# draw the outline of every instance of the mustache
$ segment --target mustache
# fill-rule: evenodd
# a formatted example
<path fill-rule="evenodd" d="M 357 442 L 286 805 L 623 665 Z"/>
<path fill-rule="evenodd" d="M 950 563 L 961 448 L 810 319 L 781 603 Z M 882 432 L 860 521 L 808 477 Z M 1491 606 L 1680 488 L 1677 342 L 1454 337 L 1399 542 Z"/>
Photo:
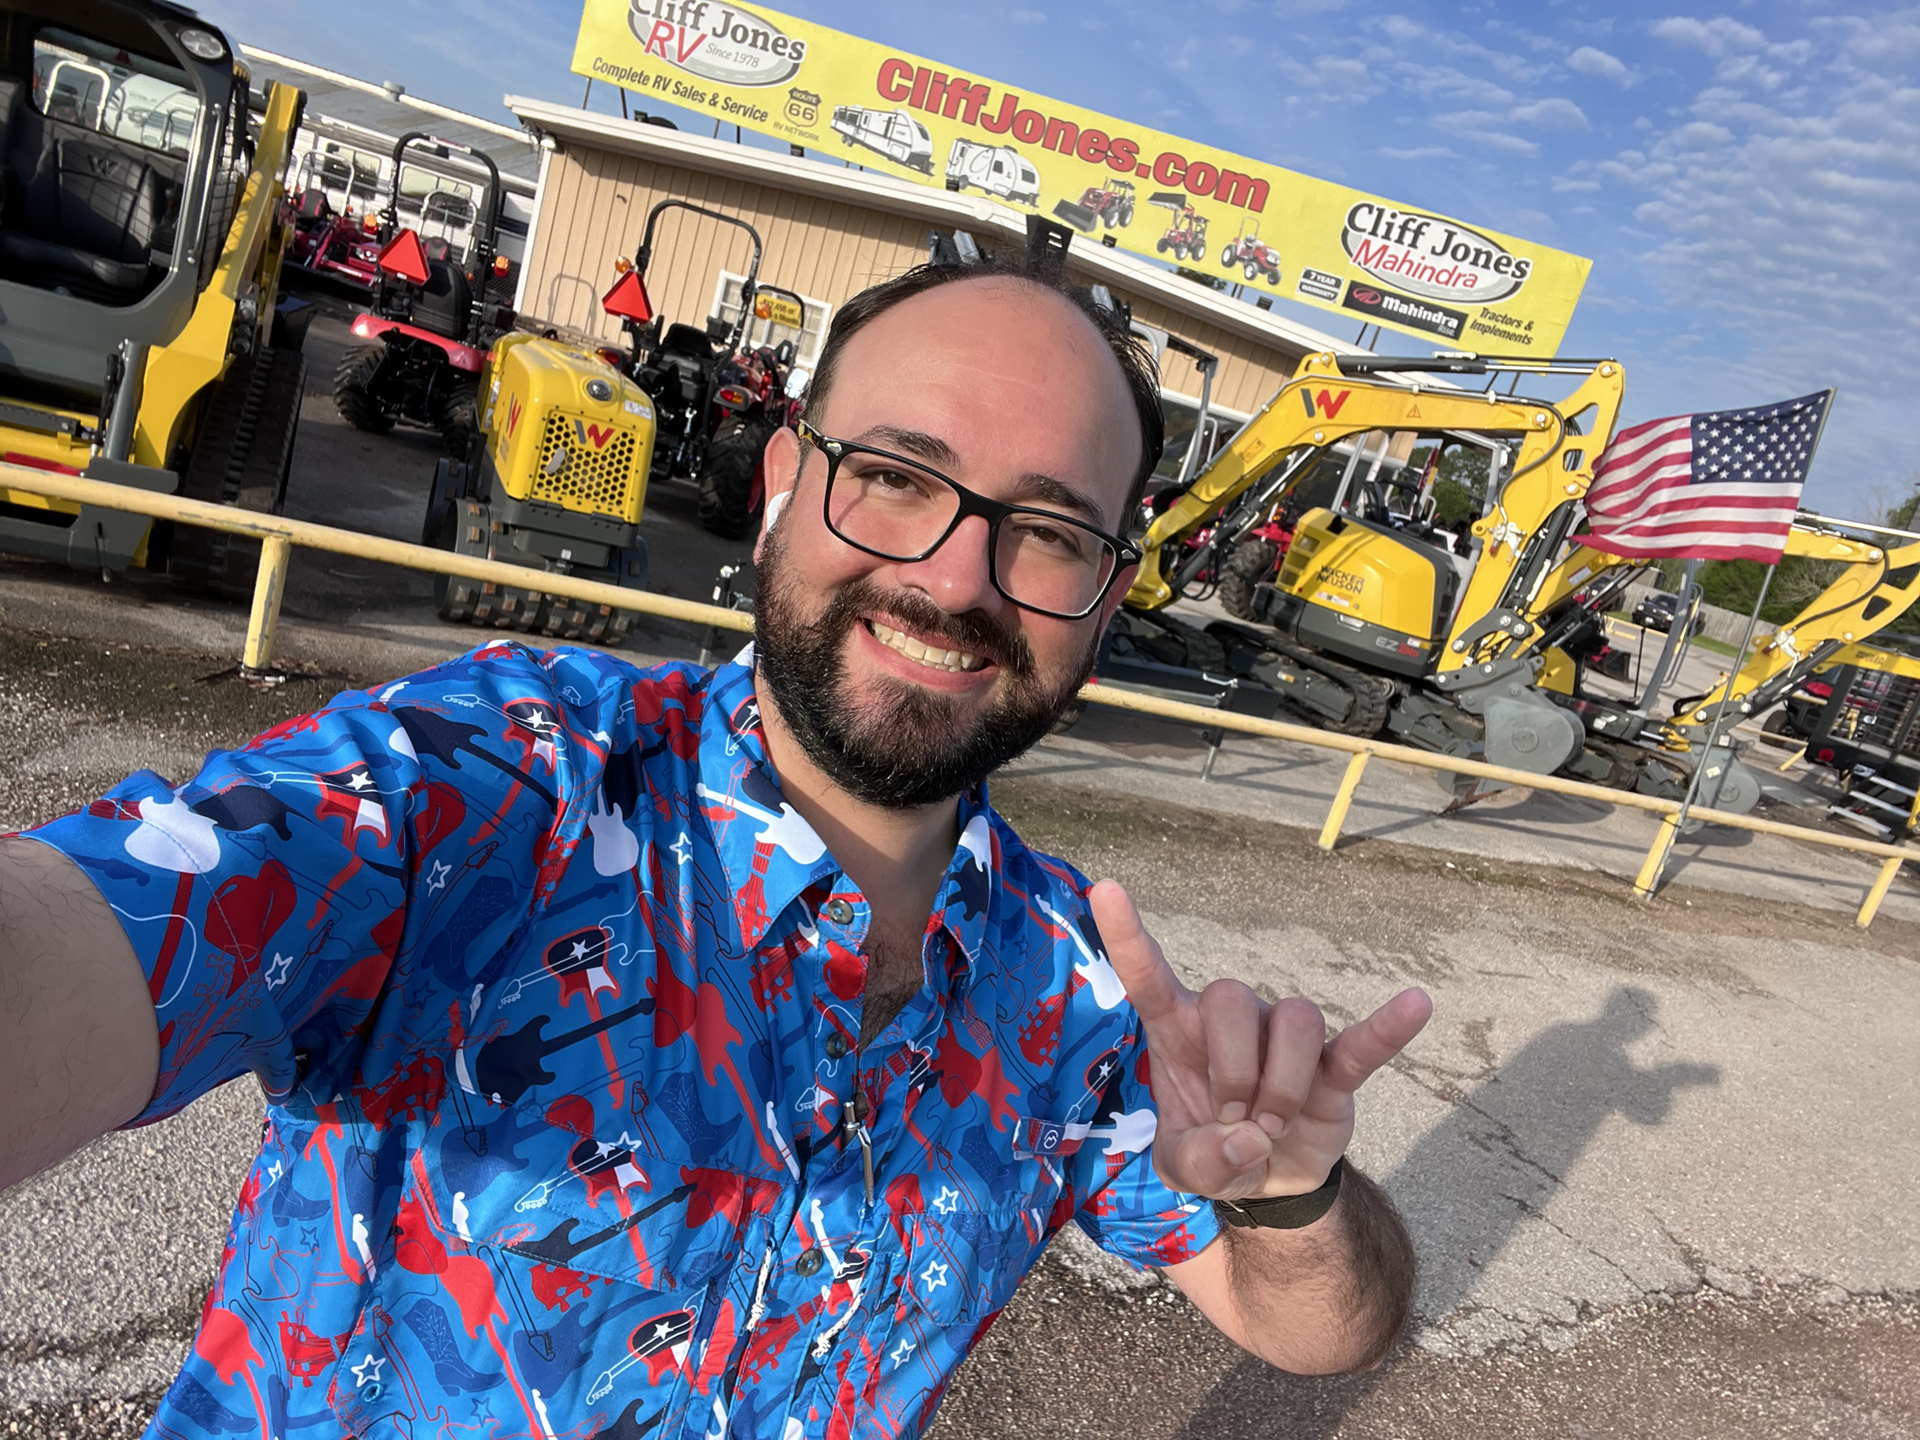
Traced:
<path fill-rule="evenodd" d="M 945 611 L 921 593 L 905 590 L 887 591 L 865 579 L 848 584 L 831 602 L 826 613 L 811 629 L 837 637 L 865 615 L 878 615 L 897 622 L 900 628 L 935 638 L 952 648 L 985 658 L 1002 668 L 1014 679 L 1031 679 L 1036 663 L 1026 637 L 1010 632 L 992 617 L 978 610 L 955 614 Z"/>

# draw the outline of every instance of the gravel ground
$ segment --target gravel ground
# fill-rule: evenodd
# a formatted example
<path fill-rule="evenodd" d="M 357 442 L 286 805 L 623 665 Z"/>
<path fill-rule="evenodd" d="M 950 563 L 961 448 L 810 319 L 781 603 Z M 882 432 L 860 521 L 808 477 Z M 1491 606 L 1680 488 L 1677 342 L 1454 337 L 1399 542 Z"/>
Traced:
<path fill-rule="evenodd" d="M 1920 926 L 1886 917 L 1862 936 L 1831 912 L 1676 886 L 1651 906 L 1632 901 L 1623 882 L 1590 872 L 1529 868 L 1368 839 L 1326 856 L 1298 829 L 1020 776 L 999 783 L 994 798 L 1031 842 L 1126 883 L 1194 979 L 1251 949 L 1282 957 L 1261 985 L 1310 989 L 1338 1019 L 1396 983 L 1428 983 L 1444 1001 L 1433 1035 L 1382 1079 L 1392 1100 L 1365 1115 L 1360 1157 L 1408 1209 L 1425 1265 L 1417 1335 L 1375 1373 L 1326 1379 L 1286 1377 L 1240 1355 L 1167 1286 L 1127 1272 L 1084 1245 L 1057 1244 L 956 1379 L 939 1436 L 1368 1437 L 1591 1436 L 1676 1432 L 1706 1437 L 1920 1436 L 1920 1308 L 1910 1241 L 1920 1165 L 1897 1076 L 1874 1095 L 1850 1075 L 1830 1094 L 1809 1078 L 1786 1099 L 1757 1102 L 1783 1129 L 1748 1141 L 1733 1103 L 1844 1051 L 1895 1046 L 1920 969 Z M 112 1137 L 0 1199 L 15 1288 L 0 1293 L 0 1435 L 74 1439 L 138 1434 L 190 1332 L 221 1238 L 217 1228 L 174 1219 L 168 1186 L 184 1172 L 219 1205 L 237 1189 L 258 1097 L 242 1081 L 156 1128 Z M 345 687 L 346 676 L 300 676 L 265 691 L 222 676 L 224 661 L 177 652 L 0 633 L 0 826 L 24 825 L 84 802 L 140 764 L 183 779 L 211 746 L 231 745 Z M 1515 992 L 1545 987 L 1542 1011 L 1482 1016 L 1458 988 L 1468 973 Z M 1477 1192 L 1449 1194 L 1440 1157 L 1480 1153 L 1498 1172 Z M 1625 1214 L 1607 1202 L 1633 1184 L 1676 1193 L 1686 1213 Z M 1840 1039 L 1819 1006 L 1826 990 L 1854 999 Z M 1760 1049 L 1708 1055 L 1702 1036 L 1716 1027 Z M 1741 1156 L 1783 1188 L 1778 1203 L 1755 1199 Z M 1532 1121 L 1514 1107 L 1537 1091 L 1556 1107 Z M 1883 1011 L 1891 1032 L 1859 1028 Z"/>

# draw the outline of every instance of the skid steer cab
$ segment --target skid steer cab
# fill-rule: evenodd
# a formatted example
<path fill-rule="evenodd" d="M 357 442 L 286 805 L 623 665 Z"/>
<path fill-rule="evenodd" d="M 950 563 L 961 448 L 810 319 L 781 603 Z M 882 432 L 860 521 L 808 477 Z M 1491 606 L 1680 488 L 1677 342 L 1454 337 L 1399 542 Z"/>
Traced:
<path fill-rule="evenodd" d="M 159 0 L 95 0 L 61 7 L 36 0 L 0 0 L 0 454 L 9 464 L 273 513 L 284 500 L 303 385 L 304 303 L 280 301 L 276 285 L 286 238 L 280 186 L 305 103 L 300 91 L 273 83 L 257 99 L 231 39 L 187 9 Z M 163 524 L 115 509 L 55 500 L 0 482 L 0 548 L 111 575 L 135 566 L 166 570 L 183 587 L 244 595 L 252 591 L 258 545 L 221 533 Z"/>
<path fill-rule="evenodd" d="M 393 151 L 393 187 L 380 221 L 377 281 L 370 310 L 357 316 L 351 328 L 359 343 L 345 350 L 334 377 L 333 396 L 342 418 L 363 431 L 386 434 L 398 423 L 438 430 L 450 457 L 467 460 L 476 434 L 476 394 L 489 343 L 513 324 L 513 314 L 492 291 L 511 268 L 495 246 L 502 191 L 497 165 L 484 151 L 412 131 L 399 139 Z M 438 159 L 463 158 L 487 176 L 480 195 L 432 187 L 417 197 L 405 195 L 404 175 L 427 173 L 403 163 L 410 148 Z M 457 247 L 457 236 L 471 235 L 464 256 Z"/>
<path fill-rule="evenodd" d="M 456 552 L 642 590 L 647 580 L 647 551 L 639 530 L 656 435 L 655 409 L 647 394 L 599 352 L 518 331 L 495 342 L 483 370 L 478 434 L 470 460 L 442 459 L 429 498 L 421 543 Z M 443 575 L 436 579 L 436 609 L 442 619 L 611 645 L 625 640 L 636 617 L 632 611 Z"/>
<path fill-rule="evenodd" d="M 808 375 L 793 368 L 797 339 L 806 331 L 805 301 L 795 292 L 757 282 L 763 245 L 757 231 L 744 220 L 682 201 L 667 200 L 652 207 L 632 265 L 620 264 L 621 276 L 603 299 L 603 310 L 620 320 L 631 349 L 618 360 L 625 373 L 653 398 L 661 431 L 660 459 L 666 473 L 695 480 L 699 488 L 698 515 L 703 528 L 725 539 L 742 539 L 753 533 L 764 503 L 763 451 L 774 430 L 795 420 Z M 753 247 L 733 320 L 710 316 L 702 326 L 669 322 L 655 310 L 646 279 L 658 222 L 670 210 L 681 210 L 744 231 Z M 763 344 L 742 344 L 749 333 L 760 334 Z"/>

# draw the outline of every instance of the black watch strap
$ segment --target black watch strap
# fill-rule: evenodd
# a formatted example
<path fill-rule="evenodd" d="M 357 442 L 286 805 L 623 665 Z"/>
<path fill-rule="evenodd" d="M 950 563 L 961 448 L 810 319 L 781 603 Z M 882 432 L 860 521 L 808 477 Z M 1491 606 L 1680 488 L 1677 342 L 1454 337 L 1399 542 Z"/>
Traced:
<path fill-rule="evenodd" d="M 1214 1200 L 1214 1209 L 1221 1223 L 1230 1227 L 1292 1229 L 1303 1228 L 1319 1220 L 1330 1210 L 1338 1196 L 1345 1162 L 1343 1157 L 1334 1164 L 1322 1186 L 1302 1195 L 1245 1199 L 1238 1201 Z"/>

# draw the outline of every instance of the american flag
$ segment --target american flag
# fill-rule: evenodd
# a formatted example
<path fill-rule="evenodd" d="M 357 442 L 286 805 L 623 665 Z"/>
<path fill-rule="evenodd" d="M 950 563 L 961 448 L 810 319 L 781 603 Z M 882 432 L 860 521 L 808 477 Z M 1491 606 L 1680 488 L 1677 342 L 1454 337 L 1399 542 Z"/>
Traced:
<path fill-rule="evenodd" d="M 1587 499 L 1590 533 L 1580 538 L 1594 549 L 1631 558 L 1753 559 L 1772 565 L 1780 560 L 1834 390 L 1828 390 L 1768 406 L 1657 419 L 1620 431 L 1597 463 Z"/>

